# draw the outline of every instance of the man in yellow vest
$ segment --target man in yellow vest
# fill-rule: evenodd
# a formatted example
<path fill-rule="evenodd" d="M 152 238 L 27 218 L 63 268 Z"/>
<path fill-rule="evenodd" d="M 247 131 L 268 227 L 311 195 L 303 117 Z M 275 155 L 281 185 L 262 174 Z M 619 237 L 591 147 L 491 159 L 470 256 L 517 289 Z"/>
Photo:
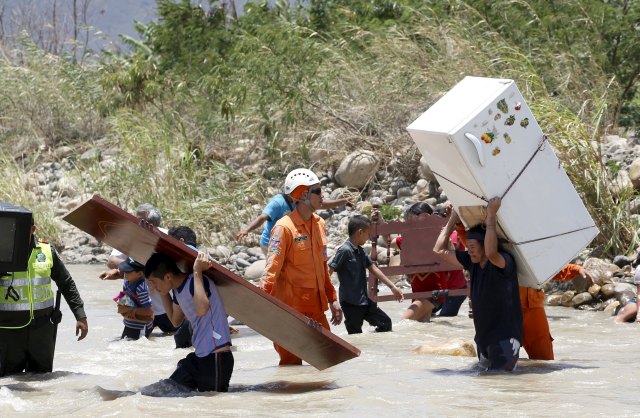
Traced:
<path fill-rule="evenodd" d="M 30 372 L 43 373 L 52 371 L 57 325 L 61 317 L 59 310 L 54 309 L 54 295 L 51 283 L 52 279 L 64 297 L 76 319 L 76 334 L 79 340 L 83 340 L 89 331 L 83 302 L 72 278 L 55 250 L 47 242 L 36 240 L 34 234 L 36 228 L 32 221 L 30 232 L 30 240 L 31 250 L 26 271 L 0 273 L 0 377 L 25 371 Z"/>

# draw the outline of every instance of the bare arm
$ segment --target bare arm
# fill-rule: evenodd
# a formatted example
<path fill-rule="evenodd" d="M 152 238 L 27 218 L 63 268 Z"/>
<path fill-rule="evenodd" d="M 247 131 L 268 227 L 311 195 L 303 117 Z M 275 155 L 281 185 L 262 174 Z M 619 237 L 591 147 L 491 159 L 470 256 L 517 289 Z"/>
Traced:
<path fill-rule="evenodd" d="M 162 303 L 168 318 L 175 327 L 179 326 L 183 322 L 185 318 L 184 314 L 179 305 L 173 303 L 170 296 L 168 295 L 162 295 Z"/>
<path fill-rule="evenodd" d="M 202 272 L 210 267 L 207 254 L 199 252 L 193 266 L 194 284 L 194 293 L 193 298 L 196 315 L 200 317 L 206 314 L 210 307 L 210 302 L 208 297 L 207 297 L 203 282 L 204 278 Z"/>
<path fill-rule="evenodd" d="M 492 264 L 499 268 L 504 268 L 506 265 L 506 261 L 502 255 L 498 252 L 498 240 L 496 231 L 497 217 L 497 211 L 499 210 L 501 203 L 501 198 L 495 197 L 489 200 L 487 210 L 487 215 L 485 221 L 486 229 L 484 245 L 484 250 L 486 256 Z"/>
<path fill-rule="evenodd" d="M 326 262 L 324 263 L 325 275 L 325 288 L 326 296 L 328 300 L 330 309 L 332 316 L 330 322 L 335 326 L 339 325 L 343 319 L 343 313 L 340 305 L 337 299 L 338 297 L 336 290 L 331 281 L 330 277 L 334 270 L 330 268 Z"/>
<path fill-rule="evenodd" d="M 123 279 L 124 275 L 116 268 L 102 272 L 98 277 L 102 280 L 110 280 Z"/>
<path fill-rule="evenodd" d="M 433 251 L 443 260 L 455 266 L 462 267 L 455 254 L 455 250 L 451 249 L 449 245 L 449 237 L 455 228 L 455 224 L 459 221 L 459 217 L 455 211 L 452 212 L 447 223 L 440 233 L 436 241 Z"/>
<path fill-rule="evenodd" d="M 385 284 L 392 292 L 398 301 L 401 302 L 405 299 L 402 293 L 395 285 L 380 269 L 376 264 L 372 264 L 369 268 L 369 272 Z"/>
<path fill-rule="evenodd" d="M 323 200 L 323 202 L 321 206 L 321 209 L 329 209 L 344 205 L 351 202 L 346 198 L 340 198 L 342 199 L 332 200 Z"/>
<path fill-rule="evenodd" d="M 261 225 L 268 219 L 269 219 L 268 215 L 267 215 L 263 213 L 257 217 L 246 227 L 239 232 L 237 233 L 236 238 L 238 241 L 242 239 L 248 235 L 248 233 L 259 227 Z"/>

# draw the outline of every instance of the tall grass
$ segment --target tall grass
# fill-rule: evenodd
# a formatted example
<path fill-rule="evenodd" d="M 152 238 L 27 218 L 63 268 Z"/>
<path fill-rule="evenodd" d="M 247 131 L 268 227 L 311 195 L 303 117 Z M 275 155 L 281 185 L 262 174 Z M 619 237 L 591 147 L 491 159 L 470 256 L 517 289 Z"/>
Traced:
<path fill-rule="evenodd" d="M 171 129 L 164 123 L 139 113 L 129 111 L 120 113 L 110 118 L 110 133 L 113 138 L 112 146 L 118 151 L 110 163 L 98 163 L 88 164 L 83 167 L 85 188 L 132 212 L 137 205 L 148 202 L 160 208 L 164 219 L 163 224 L 168 226 L 185 225 L 192 227 L 203 242 L 209 242 L 210 232 L 221 231 L 228 236 L 239 222 L 237 211 L 242 208 L 244 193 L 257 193 L 258 185 L 249 182 L 245 176 L 218 161 L 207 160 L 203 150 L 190 147 L 191 143 L 182 137 L 182 133 Z"/>
<path fill-rule="evenodd" d="M 609 128 L 608 93 L 618 93 L 595 59 L 573 53 L 547 33 L 539 33 L 538 44 L 519 45 L 473 7 L 481 2 L 447 1 L 422 2 L 408 1 L 394 2 L 395 19 L 363 17 L 357 13 L 370 2 L 343 2 L 331 11 L 324 28 L 315 28 L 301 16 L 292 16 L 282 2 L 275 10 L 252 5 L 238 21 L 206 32 L 206 41 L 195 39 L 184 45 L 165 27 L 156 42 L 178 48 L 188 60 L 171 65 L 179 56 L 156 51 L 153 44 L 138 43 L 135 54 L 104 61 L 98 70 L 72 66 L 59 59 L 28 49 L 20 64 L 10 58 L 0 62 L 0 141 L 14 158 L 22 142 L 27 154 L 42 144 L 43 154 L 61 143 L 71 143 L 79 152 L 97 144 L 114 157 L 92 162 L 76 162 L 85 191 L 98 193 L 130 211 L 143 202 L 155 203 L 164 213 L 165 225 L 185 224 L 194 227 L 205 243 L 213 230 L 228 236 L 255 216 L 290 169 L 314 164 L 316 171 L 334 168 L 344 156 L 356 148 L 372 149 L 392 173 L 414 181 L 419 155 L 404 127 L 466 75 L 514 78 L 560 155 L 567 171 L 602 232 L 595 242 L 610 254 L 627 252 L 638 240 L 624 208 L 633 191 L 613 192 L 612 176 L 600 162 L 597 139 Z M 310 149 L 327 150 L 322 161 L 309 161 Z M 189 50 L 200 44 L 208 44 L 204 51 Z M 211 52 L 219 40 L 225 45 Z"/>
<path fill-rule="evenodd" d="M 59 244 L 61 226 L 59 220 L 55 218 L 53 209 L 49 204 L 49 200 L 43 196 L 37 194 L 30 185 L 34 184 L 35 179 L 29 179 L 25 172 L 25 167 L 19 166 L 13 158 L 1 149 L 0 151 L 0 201 L 8 202 L 12 204 L 24 207 L 32 212 L 37 229 L 37 235 L 42 238 L 54 241 Z"/>
<path fill-rule="evenodd" d="M 99 82 L 90 68 L 81 68 L 66 62 L 60 57 L 45 53 L 37 49 L 34 44 L 25 42 L 22 50 L 4 50 L 0 58 L 0 144 L 14 154 L 29 153 L 36 144 L 44 148 L 95 140 L 104 133 L 104 125 L 94 108 L 93 104 L 99 92 Z"/>
<path fill-rule="evenodd" d="M 56 56 L 40 51 L 32 42 L 22 41 L 22 49 L 8 49 L 0 44 L 0 165 L 2 169 L 0 180 L 0 199 L 28 208 L 34 212 L 39 236 L 60 243 L 61 225 L 55 214 L 57 208 L 51 204 L 58 199 L 43 195 L 37 186 L 37 179 L 26 174 L 40 164 L 54 160 L 54 150 L 61 145 L 72 145 L 78 154 L 105 132 L 104 124 L 93 107 L 94 100 L 99 91 L 99 84 L 94 72 L 89 68 L 77 67 Z"/>

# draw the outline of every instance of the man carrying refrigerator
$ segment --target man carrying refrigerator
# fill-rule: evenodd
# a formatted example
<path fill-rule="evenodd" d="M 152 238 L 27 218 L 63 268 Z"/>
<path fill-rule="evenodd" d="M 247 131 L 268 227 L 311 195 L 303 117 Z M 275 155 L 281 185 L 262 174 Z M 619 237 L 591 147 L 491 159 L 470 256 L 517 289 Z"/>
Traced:
<path fill-rule="evenodd" d="M 475 337 L 480 367 L 489 370 L 497 371 L 501 370 L 510 371 L 515 369 L 519 356 L 519 351 L 522 340 L 522 314 L 515 261 L 511 254 L 498 248 L 498 238 L 496 232 L 497 212 L 502 201 L 497 197 L 489 200 L 484 225 L 477 225 L 467 231 L 467 251 L 450 250 L 448 246 L 449 237 L 460 219 L 454 210 L 445 228 L 441 231 L 433 251 L 450 264 L 461 266 L 470 273 L 471 301 L 474 313 L 473 318 L 476 333 Z"/>

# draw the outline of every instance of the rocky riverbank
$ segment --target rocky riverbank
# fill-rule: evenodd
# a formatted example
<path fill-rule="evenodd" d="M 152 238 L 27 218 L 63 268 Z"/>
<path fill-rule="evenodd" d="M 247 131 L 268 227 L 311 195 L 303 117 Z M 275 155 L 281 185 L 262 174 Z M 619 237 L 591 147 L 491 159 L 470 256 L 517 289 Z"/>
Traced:
<path fill-rule="evenodd" d="M 409 205 L 417 201 L 424 201 L 434 206 L 441 206 L 448 200 L 423 159 L 412 167 L 397 160 L 382 168 L 375 154 L 369 151 L 356 151 L 346 157 L 336 169 L 317 173 L 321 179 L 326 198 L 338 198 L 355 190 L 361 190 L 358 203 L 351 207 L 344 207 L 318 212 L 327 222 L 329 257 L 347 237 L 346 226 L 351 215 L 365 211 L 373 203 L 392 205 L 402 211 Z M 589 248 L 576 259 L 594 279 L 596 284 L 589 288 L 578 279 L 566 283 L 550 282 L 546 287 L 549 304 L 575 307 L 580 309 L 613 311 L 618 304 L 624 304 L 637 293 L 632 280 L 636 257 L 619 256 L 612 260 L 591 257 Z M 50 197 L 57 208 L 55 212 L 59 217 L 80 203 L 89 195 L 80 195 L 77 176 L 70 156 L 64 146 L 55 152 L 58 162 L 45 163 L 26 175 L 25 188 L 35 191 L 40 195 Z M 259 230 L 252 234 L 242 243 L 225 239 L 235 231 L 222 231 L 211 234 L 209 250 L 214 259 L 226 268 L 251 281 L 258 280 L 264 265 L 264 258 L 258 245 Z M 610 167 L 617 167 L 617 184 L 640 188 L 640 159 L 634 159 L 640 152 L 640 144 L 636 138 L 628 139 L 616 136 L 608 136 L 602 142 L 602 161 Z M 60 248 L 61 255 L 67 263 L 105 263 L 111 249 L 70 225 L 63 223 L 64 247 Z M 640 212 L 640 199 L 630 209 L 630 216 L 638 217 Z M 311 153 L 312 160 L 321 161 L 324 152 L 320 151 Z M 384 243 L 380 242 L 380 260 L 384 261 L 386 254 Z M 399 285 L 408 287 L 406 280 L 400 278 Z M 79 158 L 95 158 L 94 154 Z"/>

